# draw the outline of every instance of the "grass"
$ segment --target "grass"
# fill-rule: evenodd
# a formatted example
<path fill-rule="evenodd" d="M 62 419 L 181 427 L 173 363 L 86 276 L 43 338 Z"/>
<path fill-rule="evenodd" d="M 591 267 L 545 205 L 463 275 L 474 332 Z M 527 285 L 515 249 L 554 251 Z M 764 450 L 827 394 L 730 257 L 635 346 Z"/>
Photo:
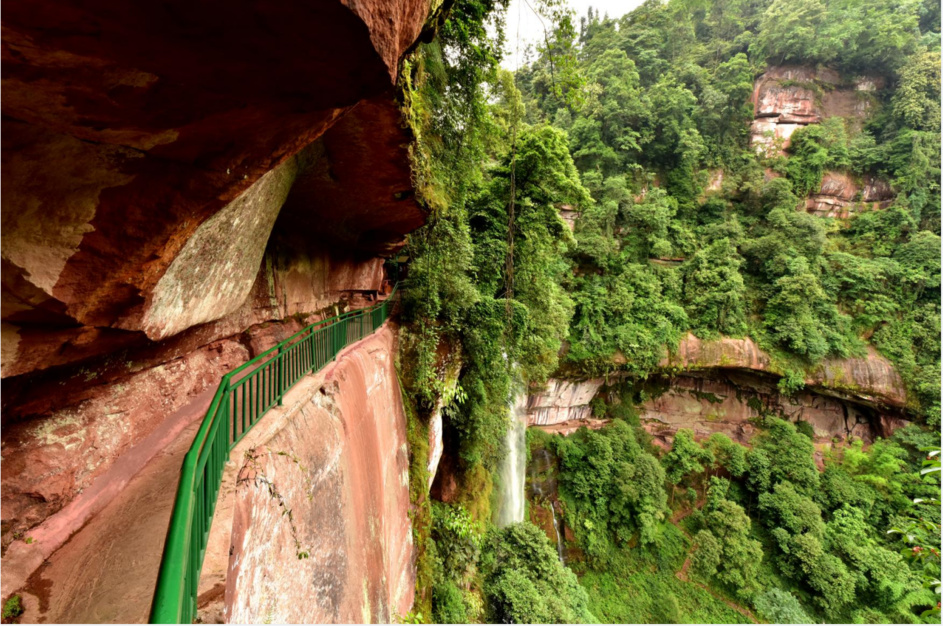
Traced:
<path fill-rule="evenodd" d="M 586 570 L 580 577 L 580 583 L 588 591 L 590 611 L 602 623 L 749 623 L 748 619 L 695 584 L 680 580 L 675 574 L 677 563 L 665 563 L 660 567 L 640 550 L 624 548 L 613 555 L 605 571 Z"/>
<path fill-rule="evenodd" d="M 24 608 L 22 604 L 21 596 L 17 595 L 13 595 L 4 602 L 2 613 L 3 620 L 8 623 L 13 621 L 22 615 L 24 611 Z"/>

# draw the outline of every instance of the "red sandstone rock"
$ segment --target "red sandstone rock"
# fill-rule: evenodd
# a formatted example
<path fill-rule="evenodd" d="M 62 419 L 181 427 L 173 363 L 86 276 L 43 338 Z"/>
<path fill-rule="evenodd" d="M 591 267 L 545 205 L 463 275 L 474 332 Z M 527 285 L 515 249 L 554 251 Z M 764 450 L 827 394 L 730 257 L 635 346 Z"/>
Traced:
<path fill-rule="evenodd" d="M 870 346 L 867 355 L 861 358 L 829 359 L 806 380 L 806 384 L 819 388 L 844 393 L 861 401 L 901 408 L 906 406 L 906 390 L 900 377 L 893 365 Z M 662 360 L 661 366 L 688 370 L 727 369 L 741 369 L 775 373 L 771 368 L 770 357 L 749 338 L 737 339 L 726 337 L 716 341 L 704 341 L 689 333 L 680 343 L 676 352 Z"/>
<path fill-rule="evenodd" d="M 691 374 L 674 375 L 665 381 L 668 391 L 645 402 L 641 416 L 644 426 L 657 439 L 666 445 L 679 428 L 691 428 L 698 437 L 706 437 L 715 432 L 721 432 L 745 444 L 755 432 L 750 420 L 766 411 L 794 421 L 803 420 L 811 424 L 819 441 L 825 444 L 834 437 L 844 439 L 850 436 L 870 441 L 879 436 L 887 437 L 893 429 L 907 423 L 904 413 L 907 401 L 903 382 L 893 365 L 871 347 L 864 358 L 829 359 L 807 377 L 807 387 L 791 398 L 782 396 L 777 387 L 778 379 L 767 354 L 758 348 L 752 340 L 727 338 L 707 343 L 689 334 L 680 344 L 677 352 L 661 362 L 662 367 L 683 370 Z"/>
<path fill-rule="evenodd" d="M 742 373 L 714 371 L 691 376 L 678 376 L 670 378 L 670 388 L 664 393 L 643 403 L 640 417 L 647 430 L 655 436 L 664 440 L 682 428 L 691 429 L 700 440 L 718 431 L 741 443 L 748 443 L 757 430 L 749 420 L 760 416 L 761 411 L 780 415 L 791 421 L 803 420 L 811 424 L 819 441 L 828 442 L 834 437 L 845 438 L 854 436 L 869 442 L 884 434 L 879 426 L 880 414 L 863 406 L 810 391 L 801 391 L 793 398 L 785 397 L 778 392 L 775 378 Z"/>
<path fill-rule="evenodd" d="M 13 533 L 24 532 L 59 510 L 114 464 L 116 460 L 160 426 L 165 419 L 206 389 L 216 386 L 221 376 L 246 360 L 248 355 L 244 347 L 233 341 L 223 341 L 190 353 L 183 358 L 132 374 L 107 385 L 93 385 L 83 400 L 76 405 L 52 411 L 41 418 L 5 424 L 2 438 L 3 467 L 2 500 L 3 546 L 9 545 Z"/>
<path fill-rule="evenodd" d="M 830 171 L 825 174 L 818 193 L 808 197 L 806 201 L 806 210 L 817 215 L 845 219 L 863 210 L 885 208 L 893 195 L 889 183 L 869 176 L 859 185 L 849 174 Z"/>
<path fill-rule="evenodd" d="M 409 519 L 408 464 L 405 417 L 394 365 L 394 335 L 387 326 L 340 359 L 325 381 L 293 390 L 296 403 L 287 406 L 279 428 L 244 464 L 237 487 L 229 572 L 226 585 L 226 618 L 232 622 L 272 621 L 302 623 L 345 622 L 349 623 L 390 622 L 410 612 L 415 584 L 411 523 Z"/>
<path fill-rule="evenodd" d="M 56 512 L 190 396 L 216 384 L 223 373 L 248 358 L 242 337 L 255 353 L 299 325 L 373 302 L 384 281 L 382 252 L 392 251 L 425 218 L 412 197 L 405 132 L 391 90 L 402 55 L 417 39 L 429 6 L 419 0 L 326 2 L 273 7 L 242 3 L 189 5 L 172 0 L 138 6 L 99 0 L 79 6 L 67 0 L 42 0 L 4 8 L 2 321 L 4 540 Z M 253 326 L 297 316 L 296 320 L 254 331 Z M 212 357 L 214 341 L 226 347 L 226 358 Z"/>
<path fill-rule="evenodd" d="M 7 7 L 4 22 L 3 270 L 4 322 L 44 326 L 52 334 L 80 327 L 125 329 L 161 339 L 201 323 L 218 320 L 237 310 L 250 291 L 275 216 L 294 177 L 305 177 L 291 157 L 316 140 L 357 102 L 372 97 L 323 141 L 329 151 L 314 177 L 335 170 L 334 195 L 304 209 L 324 234 L 336 223 L 334 244 L 349 250 L 351 240 L 363 251 L 389 250 L 424 219 L 411 197 L 405 135 L 389 91 L 402 55 L 417 39 L 429 6 L 420 0 L 328 2 L 276 7 L 211 3 L 196 7 L 173 0 L 134 6 L 104 0 L 79 7 L 65 0 L 41 0 Z M 3 371 L 4 377 L 50 365 L 37 359 Z M 364 152 L 364 137 L 384 145 L 385 150 Z M 348 204 L 330 204 L 349 194 Z M 19 338 L 7 330 L 4 339 Z"/>
<path fill-rule="evenodd" d="M 752 99 L 755 117 L 751 130 L 751 142 L 757 150 L 769 157 L 775 156 L 788 147 L 791 134 L 801 126 L 820 122 L 827 117 L 840 116 L 856 120 L 862 120 L 870 111 L 871 103 L 870 97 L 861 95 L 883 88 L 883 79 L 858 76 L 852 83 L 844 83 L 836 71 L 826 68 L 814 68 L 802 66 L 772 66 L 756 80 Z"/>

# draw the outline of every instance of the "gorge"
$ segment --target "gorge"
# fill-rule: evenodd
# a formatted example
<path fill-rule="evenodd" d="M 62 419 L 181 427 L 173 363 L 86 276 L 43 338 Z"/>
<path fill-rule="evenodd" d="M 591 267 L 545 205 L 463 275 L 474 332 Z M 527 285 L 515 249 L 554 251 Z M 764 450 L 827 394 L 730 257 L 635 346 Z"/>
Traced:
<path fill-rule="evenodd" d="M 940 12 L 925 0 L 646 0 L 621 16 L 553 0 L 349 0 L 123 4 L 110 0 L 16 0 L 4 7 L 2 86 L 2 594 L 4 622 L 393 623 L 937 623 L 939 608 L 940 289 Z M 518 9 L 540 15 L 542 40 L 529 47 L 505 22 Z"/>

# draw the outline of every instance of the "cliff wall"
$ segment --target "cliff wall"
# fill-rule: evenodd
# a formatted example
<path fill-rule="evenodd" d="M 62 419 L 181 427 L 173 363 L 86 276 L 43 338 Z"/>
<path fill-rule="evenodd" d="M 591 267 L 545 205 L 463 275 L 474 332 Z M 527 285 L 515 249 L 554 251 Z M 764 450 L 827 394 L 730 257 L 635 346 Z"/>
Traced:
<path fill-rule="evenodd" d="M 78 499 L 138 445 L 230 369 L 309 322 L 370 303 L 384 287 L 383 263 L 426 218 L 412 194 L 407 133 L 393 92 L 400 61 L 421 34 L 430 9 L 427 0 L 335 0 L 300 5 L 289 2 L 187 3 L 169 0 L 144 5 L 97 1 L 42 0 L 5 6 L 3 42 L 2 359 L 3 548 Z"/>
<path fill-rule="evenodd" d="M 352 623 L 384 623 L 406 615 L 411 609 L 415 584 L 414 556 L 409 508 L 406 420 L 394 365 L 395 341 L 390 326 L 386 326 L 342 356 L 323 380 L 310 376 L 293 389 L 271 424 L 265 427 L 269 435 L 245 452 L 236 486 L 224 614 L 227 622 Z"/>
<path fill-rule="evenodd" d="M 886 86 L 884 77 L 872 76 L 842 77 L 832 69 L 801 66 L 772 66 L 755 81 L 752 99 L 754 107 L 754 120 L 751 126 L 751 144 L 760 154 L 770 157 L 784 154 L 791 142 L 792 134 L 801 127 L 819 123 L 830 117 L 843 117 L 852 131 L 860 128 L 874 107 L 880 92 Z M 814 215 L 844 219 L 857 212 L 886 208 L 895 195 L 888 182 L 871 176 L 856 178 L 844 172 L 831 171 L 826 173 L 817 192 L 809 195 L 801 208 Z"/>
<path fill-rule="evenodd" d="M 907 396 L 902 379 L 891 363 L 871 348 L 863 357 L 828 360 L 807 374 L 805 388 L 793 396 L 782 395 L 777 386 L 780 375 L 771 362 L 770 356 L 748 338 L 704 341 L 690 334 L 679 344 L 677 350 L 660 363 L 661 370 L 643 384 L 644 394 L 638 409 L 643 426 L 660 441 L 667 443 L 680 428 L 690 428 L 701 438 L 720 431 L 741 442 L 748 442 L 755 430 L 750 420 L 766 412 L 780 415 L 792 421 L 802 420 L 811 424 L 819 441 L 825 443 L 836 437 L 843 440 L 852 435 L 869 442 L 879 436 L 886 437 L 906 422 Z M 544 390 L 530 393 L 528 404 L 528 425 L 566 434 L 581 426 L 598 427 L 603 423 L 592 419 L 591 402 L 598 393 L 607 393 L 603 379 L 580 381 L 552 379 Z"/>

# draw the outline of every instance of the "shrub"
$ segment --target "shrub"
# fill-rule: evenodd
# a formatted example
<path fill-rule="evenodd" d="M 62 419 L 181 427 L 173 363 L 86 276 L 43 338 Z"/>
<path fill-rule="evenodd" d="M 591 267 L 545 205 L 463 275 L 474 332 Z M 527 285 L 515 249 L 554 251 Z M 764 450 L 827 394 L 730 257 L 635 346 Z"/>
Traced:
<path fill-rule="evenodd" d="M 770 623 L 789 624 L 807 624 L 813 622 L 812 618 L 804 611 L 796 597 L 792 594 L 777 588 L 771 588 L 755 598 L 754 605 L 760 616 Z"/>

